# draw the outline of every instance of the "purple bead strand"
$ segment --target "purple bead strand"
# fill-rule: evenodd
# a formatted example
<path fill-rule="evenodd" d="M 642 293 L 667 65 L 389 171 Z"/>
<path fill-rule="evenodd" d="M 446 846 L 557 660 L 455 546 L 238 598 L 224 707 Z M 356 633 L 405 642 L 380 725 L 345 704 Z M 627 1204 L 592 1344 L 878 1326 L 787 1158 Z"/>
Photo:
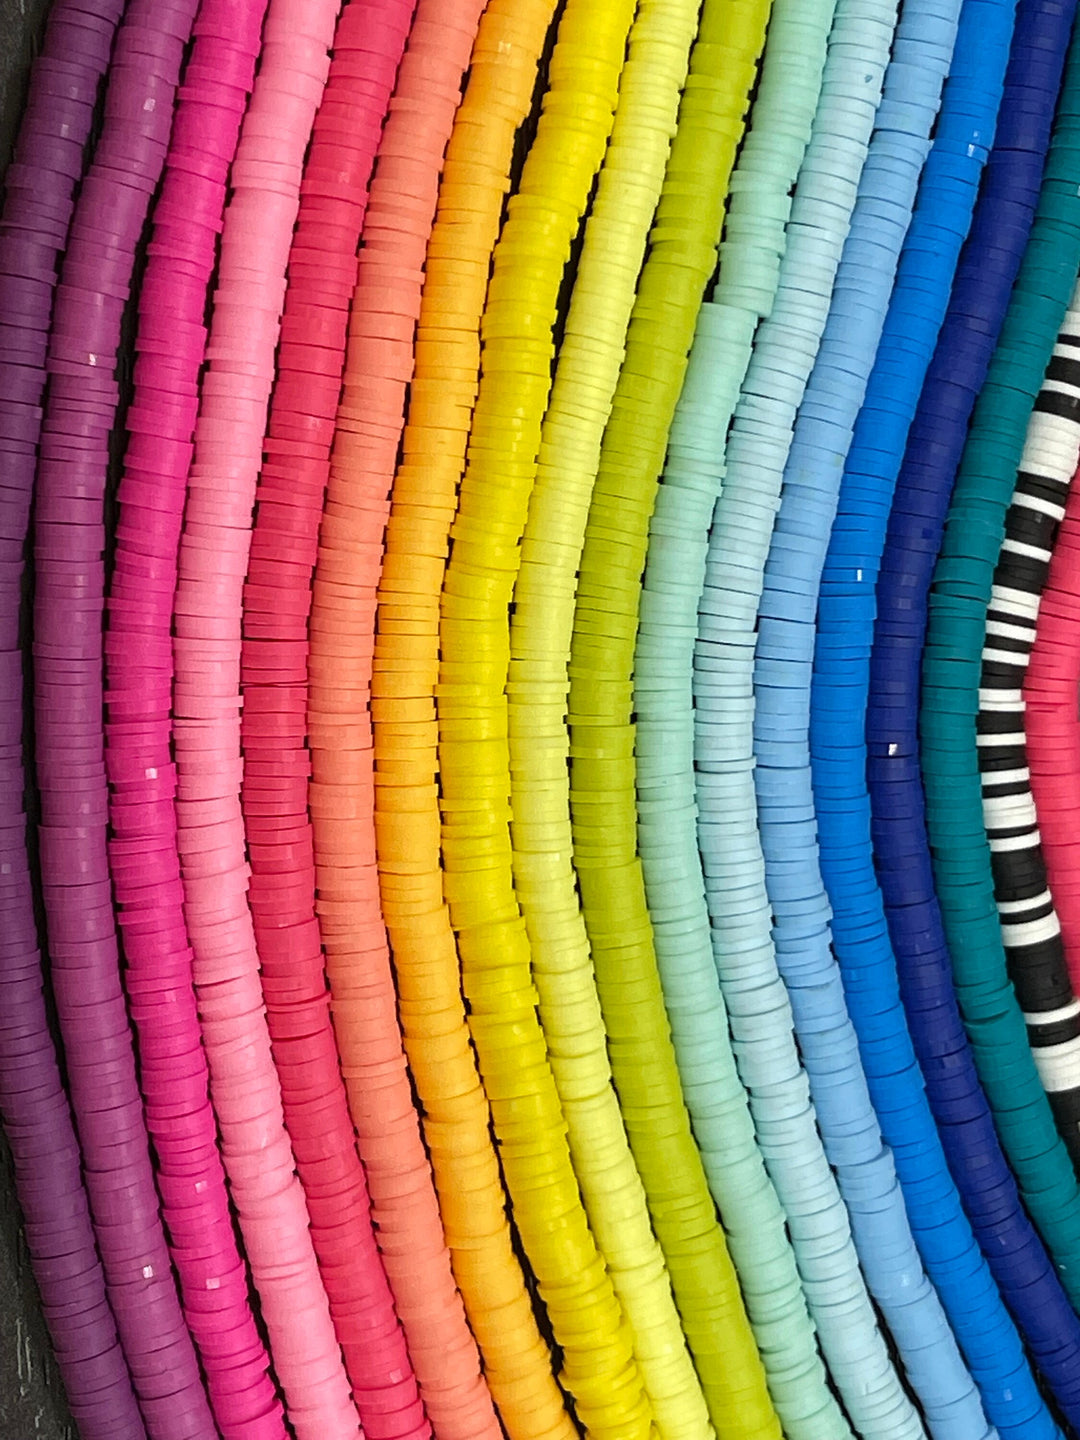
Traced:
<path fill-rule="evenodd" d="M 137 246 L 165 162 L 182 59 L 195 17 L 196 0 L 129 0 L 113 49 L 102 132 L 75 209 L 56 298 L 47 361 L 49 376 L 35 492 L 34 705 L 37 778 L 41 800 L 40 859 L 51 971 L 92 1215 L 113 1313 L 151 1440 L 217 1440 L 218 1434 L 180 1302 L 162 1223 L 123 987 L 106 848 L 108 799 L 104 762 L 103 694 L 104 504 L 111 434 L 118 417 L 117 357 Z"/>
<path fill-rule="evenodd" d="M 81 1157 L 46 1012 L 27 846 L 22 736 L 24 691 L 20 645 L 20 615 L 25 549 L 41 425 L 48 337 L 60 254 L 65 246 L 100 86 L 108 64 L 124 0 L 57 0 L 49 17 L 40 54 L 31 71 L 28 101 L 8 175 L 0 226 L 0 703 L 0 1110 L 13 1158 L 16 1185 L 32 1266 L 69 1406 L 82 1440 L 143 1440 L 145 1432 L 108 1299 L 83 1182 Z"/>

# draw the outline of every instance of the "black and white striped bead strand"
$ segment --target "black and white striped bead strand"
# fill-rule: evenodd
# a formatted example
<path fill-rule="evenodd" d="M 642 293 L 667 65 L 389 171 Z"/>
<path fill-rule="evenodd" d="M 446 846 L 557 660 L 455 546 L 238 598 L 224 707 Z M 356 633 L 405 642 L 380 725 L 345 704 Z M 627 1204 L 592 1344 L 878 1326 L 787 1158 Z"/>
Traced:
<path fill-rule="evenodd" d="M 1080 1167 L 1080 1003 L 1070 983 L 1060 926 L 1048 885 L 1026 755 L 1023 686 L 1056 534 L 1080 455 L 1080 284 L 1068 312 L 1031 419 L 993 583 L 983 650 L 978 722 L 978 738 L 984 816 L 991 852 L 996 898 L 1009 969 L 1024 1016 L 1036 1066 L 1074 1164 Z"/>

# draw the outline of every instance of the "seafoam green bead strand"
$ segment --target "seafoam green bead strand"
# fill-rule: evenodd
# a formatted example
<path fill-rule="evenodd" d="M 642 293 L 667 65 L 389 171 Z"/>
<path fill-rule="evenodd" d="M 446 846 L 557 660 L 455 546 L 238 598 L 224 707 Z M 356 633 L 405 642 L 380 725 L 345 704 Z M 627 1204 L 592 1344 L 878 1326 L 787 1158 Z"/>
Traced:
<path fill-rule="evenodd" d="M 774 307 L 758 329 L 728 442 L 722 491 L 713 516 L 695 654 L 695 752 L 698 829 L 714 955 L 731 1023 L 734 1048 L 765 1162 L 787 1215 L 805 1289 L 833 1378 L 859 1433 L 865 1436 L 918 1435 L 922 1430 L 885 1347 L 854 1249 L 848 1216 L 822 1146 L 807 1080 L 792 1033 L 792 1014 L 776 962 L 753 782 L 753 663 L 758 599 L 794 420 L 827 318 L 831 294 L 874 122 L 897 19 L 896 3 L 838 0 L 812 136 L 799 173 Z"/>
<path fill-rule="evenodd" d="M 720 1210 L 769 1378 L 771 1392 L 788 1436 L 838 1437 L 848 1428 L 825 1377 L 782 1209 L 763 1162 L 731 1048 L 726 1011 L 714 961 L 697 839 L 694 789 L 692 664 L 710 521 L 720 486 L 725 439 L 759 322 L 770 311 L 777 288 L 793 187 L 810 137 L 836 0 L 781 0 L 774 8 L 751 125 L 732 182 L 717 285 L 699 315 L 687 375 L 670 433 L 668 460 L 652 518 L 635 663 L 638 840 L 661 980 L 686 1102 L 713 1196 Z"/>
<path fill-rule="evenodd" d="M 714 265 L 728 183 L 769 8 L 742 0 L 706 0 L 675 139 L 627 338 L 627 351 L 605 435 L 583 548 L 571 661 L 571 800 L 575 859 L 616 1086 L 628 1132 L 687 1334 L 718 1433 L 732 1436 L 774 1432 L 776 1426 L 757 1353 L 684 1105 L 656 967 L 636 845 L 631 669 L 648 518 L 704 289 Z"/>

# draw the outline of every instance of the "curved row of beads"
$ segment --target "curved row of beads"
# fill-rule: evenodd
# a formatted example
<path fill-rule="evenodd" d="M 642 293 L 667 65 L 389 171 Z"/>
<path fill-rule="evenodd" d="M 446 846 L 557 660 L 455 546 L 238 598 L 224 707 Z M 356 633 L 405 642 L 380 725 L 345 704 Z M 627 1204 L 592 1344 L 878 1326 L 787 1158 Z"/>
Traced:
<path fill-rule="evenodd" d="M 1054 1440 L 1021 1340 L 1069 1422 L 1080 1410 L 1074 1180 L 1036 1073 L 1047 1025 L 1025 1028 L 1005 970 L 984 845 L 1017 854 L 1015 756 L 984 745 L 986 817 L 974 807 L 973 680 L 1012 653 L 1021 560 L 1046 561 L 1060 515 L 1024 477 L 1070 471 L 1067 354 L 1045 363 L 1076 269 L 1075 58 L 1060 89 L 1073 0 L 1020 0 L 968 0 L 566 0 L 267 0 L 128 0 L 62 0 L 14 175 L 3 253 L 2 437 L 14 458 L 6 618 L 14 681 L 29 459 L 36 461 L 34 677 L 42 891 L 64 1070 L 42 1004 L 19 779 L 19 684 L 6 704 L 11 1018 L 0 1017 L 0 1089 L 37 1269 L 78 1419 L 88 1435 L 314 1437 L 704 1440 L 751 1436 Z M 1071 521 L 1065 514 L 1031 673 L 1033 782 L 1069 933 L 1071 726 L 1057 699 L 1072 668 Z M 919 499 L 943 514 L 961 435 L 1019 276 L 964 465 L 934 592 L 923 753 L 905 729 L 899 770 L 887 726 L 913 723 L 921 602 L 907 612 L 940 543 Z M 1069 1024 L 1063 960 L 1038 954 L 1024 1011 Z M 1015 903 L 1048 905 L 1013 860 L 993 872 L 1017 976 Z M 921 826 L 920 762 L 952 955 L 944 947 Z M 123 387 L 123 308 L 141 276 L 132 392 Z M 880 563 L 885 643 L 872 661 L 869 594 Z M 118 422 L 128 431 L 115 509 L 107 453 Z M 995 564 L 1005 596 L 977 647 Z M 111 61 L 99 137 L 90 92 Z M 1056 139 L 1028 244 L 1053 107 Z"/>

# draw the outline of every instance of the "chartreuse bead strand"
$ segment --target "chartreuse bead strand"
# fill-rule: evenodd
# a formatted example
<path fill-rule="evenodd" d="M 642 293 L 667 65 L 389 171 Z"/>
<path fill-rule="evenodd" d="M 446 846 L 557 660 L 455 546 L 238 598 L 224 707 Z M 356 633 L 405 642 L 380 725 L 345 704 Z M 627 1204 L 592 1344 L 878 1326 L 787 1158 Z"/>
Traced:
<path fill-rule="evenodd" d="M 662 183 L 698 17 L 699 0 L 641 0 L 630 37 L 613 130 L 584 236 L 541 441 L 514 592 L 508 697 L 514 881 L 527 930 L 541 1021 L 566 1122 L 573 1161 L 590 1222 L 633 1333 L 634 1347 L 661 1437 L 700 1436 L 713 1433 L 701 1389 L 686 1347 L 666 1265 L 656 1238 L 612 1083 L 604 1029 L 571 859 L 567 725 L 568 664 L 577 568 L 600 445 L 618 375 L 640 268 Z"/>
<path fill-rule="evenodd" d="M 438 709 L 444 888 L 457 938 L 469 1026 L 488 1099 L 513 1216 L 563 1359 L 562 1378 L 588 1434 L 600 1440 L 644 1440 L 655 1431 L 630 1328 L 591 1230 L 574 1173 L 564 1116 L 536 1007 L 528 941 L 514 890 L 509 825 L 510 770 L 505 691 L 509 661 L 509 606 L 550 383 L 554 325 L 565 267 L 611 132 L 634 7 L 633 0 L 569 0 L 560 20 L 541 117 L 498 242 L 481 327 L 481 373 L 441 601 Z"/>
<path fill-rule="evenodd" d="M 732 181 L 717 284 L 700 312 L 687 374 L 670 434 L 668 458 L 650 525 L 634 674 L 639 846 L 661 981 L 685 1098 L 713 1197 L 720 1211 L 778 1414 L 789 1438 L 845 1434 L 848 1426 L 828 1385 L 784 1213 L 764 1164 L 730 1042 L 728 1019 L 714 959 L 697 841 L 693 759 L 694 729 L 692 673 L 698 604 L 703 583 L 709 527 L 722 476 L 725 439 L 759 322 L 770 310 L 776 293 L 792 191 L 809 139 L 820 90 L 835 1 L 777 0 L 772 12 L 761 76 L 747 134 Z"/>
<path fill-rule="evenodd" d="M 706 0 L 655 223 L 629 327 L 624 361 L 604 436 L 582 552 L 570 667 L 571 790 L 574 854 L 617 1093 L 686 1333 L 719 1436 L 776 1436 L 780 1429 L 684 1103 L 652 942 L 636 840 L 631 681 L 634 639 L 649 516 L 705 286 L 714 267 L 728 186 L 770 6 L 736 0 Z"/>

